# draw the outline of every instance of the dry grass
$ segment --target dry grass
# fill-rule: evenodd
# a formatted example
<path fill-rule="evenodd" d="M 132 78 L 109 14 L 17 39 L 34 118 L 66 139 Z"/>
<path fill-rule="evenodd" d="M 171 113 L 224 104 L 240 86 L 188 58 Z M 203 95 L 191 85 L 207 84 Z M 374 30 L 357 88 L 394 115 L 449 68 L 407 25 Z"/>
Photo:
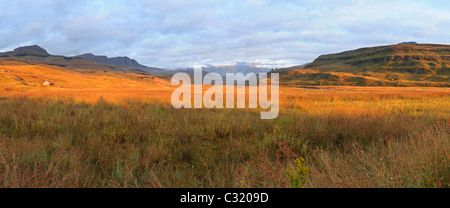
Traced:
<path fill-rule="evenodd" d="M 326 151 L 318 149 L 312 152 L 311 158 L 315 161 L 311 168 L 310 187 L 401 187 L 405 188 L 420 187 L 449 187 L 450 183 L 449 172 L 450 174 L 450 151 L 449 128 L 448 124 L 435 124 L 430 128 L 423 129 L 423 134 L 410 138 L 405 138 L 397 140 L 387 139 L 385 145 L 375 145 L 361 146 L 354 142 L 352 150 L 345 153 L 339 151 Z"/>
<path fill-rule="evenodd" d="M 383 88 L 329 87 L 317 89 L 281 88 L 281 113 L 277 120 L 259 120 L 259 110 L 210 109 L 173 109 L 169 102 L 172 89 L 162 87 L 141 89 L 130 87 L 119 89 L 52 89 L 3 92 L 0 101 L 0 183 L 2 187 L 292 187 L 285 171 L 295 166 L 294 159 L 304 157 L 309 168 L 307 187 L 450 187 L 449 157 L 450 109 L 450 90 L 446 88 Z"/>

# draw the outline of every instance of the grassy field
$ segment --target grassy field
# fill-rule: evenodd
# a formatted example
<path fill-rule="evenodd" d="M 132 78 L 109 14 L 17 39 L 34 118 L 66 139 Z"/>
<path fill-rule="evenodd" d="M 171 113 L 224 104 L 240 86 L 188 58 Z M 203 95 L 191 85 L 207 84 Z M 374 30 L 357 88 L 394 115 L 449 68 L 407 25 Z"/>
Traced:
<path fill-rule="evenodd" d="M 102 89 L 46 89 L 20 91 L 12 90 L 0 92 L 0 187 L 7 187 L 450 187 L 450 88 L 327 87 L 312 89 L 285 87 L 281 88 L 280 116 L 274 120 L 260 120 L 259 110 L 252 109 L 173 109 L 169 102 L 173 88 L 158 88 L 138 89 L 129 87 L 114 90 Z"/>

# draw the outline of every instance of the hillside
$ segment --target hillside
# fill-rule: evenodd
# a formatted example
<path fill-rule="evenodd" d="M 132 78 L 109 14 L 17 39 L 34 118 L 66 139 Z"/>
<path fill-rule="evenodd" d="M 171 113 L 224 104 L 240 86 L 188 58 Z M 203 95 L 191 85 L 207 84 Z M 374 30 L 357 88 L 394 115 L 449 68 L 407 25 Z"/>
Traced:
<path fill-rule="evenodd" d="M 54 89 L 117 89 L 130 88 L 143 89 L 156 86 L 161 87 L 171 86 L 167 80 L 158 76 L 137 74 L 133 73 L 127 73 L 115 70 L 108 71 L 104 71 L 80 69 L 70 69 L 66 67 L 62 67 L 58 66 L 41 64 L 36 62 L 26 61 L 16 58 L 0 57 L 0 92 L 17 91 L 31 90 Z M 45 81 L 51 82 L 55 86 L 42 86 Z"/>
<path fill-rule="evenodd" d="M 450 45 L 420 44 L 414 44 L 409 43 L 402 44 L 358 49 L 335 54 L 323 55 L 319 57 L 313 62 L 303 67 L 294 67 L 286 69 L 282 69 L 274 71 L 280 73 L 282 83 L 286 84 L 303 85 L 334 85 L 387 86 L 450 86 Z"/>

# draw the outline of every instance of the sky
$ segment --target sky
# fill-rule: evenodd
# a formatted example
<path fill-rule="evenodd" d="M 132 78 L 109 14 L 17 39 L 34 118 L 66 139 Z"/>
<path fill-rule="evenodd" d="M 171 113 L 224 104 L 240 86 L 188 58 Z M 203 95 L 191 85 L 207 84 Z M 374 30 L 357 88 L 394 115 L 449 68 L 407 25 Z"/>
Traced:
<path fill-rule="evenodd" d="M 415 41 L 421 43 L 450 44 L 450 4 L 446 1 L 383 0 L 377 1 L 297 0 L 160 0 L 76 0 L 0 0 L 0 51 L 8 51 L 18 47 L 36 44 L 46 49 L 50 54 L 70 56 L 91 53 L 112 57 L 119 56 L 127 56 L 149 66 L 173 69 L 180 67 L 189 67 L 200 64 L 226 64 L 236 62 L 252 62 L 281 67 L 299 65 L 312 61 L 320 55 L 334 53 L 365 47 L 395 44 L 406 41 Z"/>

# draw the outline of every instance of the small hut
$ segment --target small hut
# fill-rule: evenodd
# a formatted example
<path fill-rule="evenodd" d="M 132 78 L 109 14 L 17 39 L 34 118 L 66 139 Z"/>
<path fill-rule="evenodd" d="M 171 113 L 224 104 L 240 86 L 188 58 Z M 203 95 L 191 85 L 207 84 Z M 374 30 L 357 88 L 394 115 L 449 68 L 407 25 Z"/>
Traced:
<path fill-rule="evenodd" d="M 54 83 L 53 83 L 46 81 L 42 84 L 45 86 L 54 86 Z"/>

